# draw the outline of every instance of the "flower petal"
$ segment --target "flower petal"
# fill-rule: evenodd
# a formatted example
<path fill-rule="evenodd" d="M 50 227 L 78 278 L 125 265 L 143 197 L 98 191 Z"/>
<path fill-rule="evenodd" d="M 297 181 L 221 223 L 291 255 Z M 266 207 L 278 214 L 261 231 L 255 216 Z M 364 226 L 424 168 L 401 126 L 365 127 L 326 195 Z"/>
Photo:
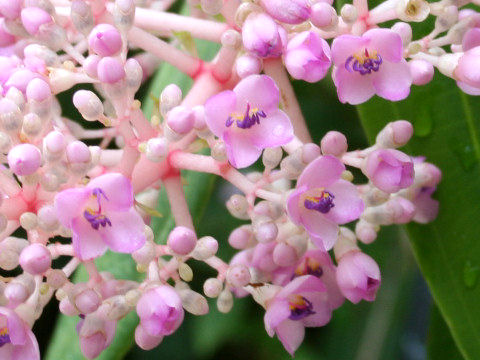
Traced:
<path fill-rule="evenodd" d="M 82 212 L 91 195 L 91 190 L 86 188 L 73 188 L 71 189 L 67 189 L 58 193 L 55 197 L 54 202 L 54 207 L 58 218 L 62 225 L 68 228 L 71 228 L 71 223 L 73 219 L 82 215 Z"/>
<path fill-rule="evenodd" d="M 297 188 L 305 186 L 309 189 L 323 187 L 327 187 L 337 181 L 345 169 L 344 164 L 339 160 L 333 156 L 329 155 L 319 157 L 313 161 L 304 169 L 297 182 Z"/>
<path fill-rule="evenodd" d="M 274 147 L 284 145 L 291 141 L 294 138 L 293 127 L 287 114 L 280 110 L 275 110 L 268 113 L 266 118 L 260 120 L 260 124 L 255 125 L 251 128 L 242 131 L 247 132 L 252 144 L 262 149 L 269 147 Z"/>
<path fill-rule="evenodd" d="M 270 337 L 273 337 L 275 329 L 278 325 L 289 317 L 291 313 L 289 306 L 288 301 L 284 299 L 279 299 L 272 302 L 267 308 L 264 318 L 264 322 L 266 330 Z"/>
<path fill-rule="evenodd" d="M 293 356 L 294 352 L 296 351 L 303 341 L 305 334 L 305 329 L 303 323 L 300 321 L 286 320 L 278 325 L 276 329 L 276 333 L 286 350 Z"/>
<path fill-rule="evenodd" d="M 322 250 L 327 251 L 331 249 L 334 245 L 338 237 L 338 225 L 333 222 L 329 220 L 322 214 L 314 210 L 309 210 L 305 209 L 305 211 L 302 211 L 302 222 L 305 228 L 309 234 L 314 244 Z"/>
<path fill-rule="evenodd" d="M 315 313 L 308 316 L 302 319 L 304 326 L 309 327 L 318 327 L 326 325 L 330 320 L 332 316 L 332 310 L 328 300 L 329 293 L 325 292 L 321 292 L 319 293 L 315 293 L 309 294 L 305 296 L 312 304 L 312 309 Z"/>
<path fill-rule="evenodd" d="M 98 177 L 89 182 L 87 188 L 91 189 L 100 188 L 105 193 L 107 200 L 102 197 L 101 202 L 103 212 L 104 211 L 125 211 L 132 207 L 134 202 L 133 189 L 130 180 L 120 173 L 109 173 Z"/>
<path fill-rule="evenodd" d="M 340 180 L 329 186 L 327 190 L 335 196 L 334 201 L 334 207 L 324 216 L 333 222 L 339 224 L 344 224 L 359 218 L 364 209 L 364 204 L 355 185 L 345 180 Z"/>
<path fill-rule="evenodd" d="M 373 85 L 376 91 L 377 95 L 388 100 L 395 101 L 403 100 L 409 95 L 412 82 L 412 76 L 408 65 L 406 61 L 402 59 L 399 63 L 394 63 L 385 61 L 380 65 L 380 69 L 373 78 Z"/>
<path fill-rule="evenodd" d="M 82 217 L 79 217 L 72 220 L 72 242 L 75 254 L 81 261 L 93 259 L 102 255 L 107 251 L 107 246 L 104 242 L 98 230 L 93 229 L 90 223 Z"/>
<path fill-rule="evenodd" d="M 223 139 L 225 143 L 227 152 L 227 156 L 229 161 L 231 165 L 238 169 L 247 167 L 251 165 L 261 156 L 262 150 L 252 144 L 249 137 L 243 134 L 240 134 L 239 131 L 231 130 L 233 131 L 226 131 L 223 135 Z"/>
<path fill-rule="evenodd" d="M 287 200 L 287 213 L 291 220 L 297 225 L 302 225 L 301 220 L 301 212 L 300 214 L 301 205 L 299 204 L 300 200 L 300 196 L 306 191 L 307 191 L 307 186 L 303 185 L 293 191 L 289 196 Z"/>
<path fill-rule="evenodd" d="M 144 232 L 145 226 L 142 218 L 133 207 L 129 211 L 121 212 L 111 212 L 107 214 L 107 216 L 113 225 L 100 229 L 103 239 L 110 249 L 117 252 L 126 253 L 131 253 L 143 246 L 146 240 Z"/>
<path fill-rule="evenodd" d="M 236 109 L 237 98 L 234 92 L 230 90 L 220 92 L 220 93 L 209 98 L 205 104 L 205 120 L 208 127 L 212 132 L 212 133 L 218 137 L 222 137 L 222 136 L 226 129 L 226 122 L 230 114 L 234 113 Z"/>
<path fill-rule="evenodd" d="M 368 39 L 369 43 L 368 48 L 377 51 L 382 58 L 384 60 L 395 63 L 400 62 L 403 58 L 403 47 L 402 40 L 399 34 L 389 29 L 376 28 L 367 31 L 363 35 L 363 37 Z"/>
<path fill-rule="evenodd" d="M 333 40 L 331 50 L 332 60 L 336 66 L 343 67 L 345 63 L 347 58 L 351 56 L 363 48 L 368 45 L 369 39 L 363 37 L 351 35 L 342 35 Z"/>
<path fill-rule="evenodd" d="M 268 113 L 273 110 L 278 108 L 280 97 L 280 92 L 273 79 L 265 75 L 252 75 L 245 78 L 238 83 L 233 90 L 237 97 L 237 110 L 241 111 L 245 111 L 247 104 L 250 104 L 251 108 L 257 108 Z"/>
<path fill-rule="evenodd" d="M 334 74 L 335 84 L 337 88 L 337 92 L 339 99 L 342 103 L 349 103 L 353 105 L 361 104 L 371 98 L 375 93 L 375 89 L 372 83 L 372 79 L 370 75 L 362 75 L 356 71 L 350 72 L 342 65 L 334 69 Z"/>

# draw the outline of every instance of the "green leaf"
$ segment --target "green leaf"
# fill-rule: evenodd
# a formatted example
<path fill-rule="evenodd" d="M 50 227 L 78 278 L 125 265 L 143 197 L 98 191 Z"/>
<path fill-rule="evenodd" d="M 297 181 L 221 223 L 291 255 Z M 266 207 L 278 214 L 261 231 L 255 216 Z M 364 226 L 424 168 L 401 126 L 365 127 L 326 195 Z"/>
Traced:
<path fill-rule="evenodd" d="M 75 327 L 79 319 L 60 315 L 45 357 L 46 360 L 72 360 L 83 359 L 80 349 Z M 192 215 L 196 223 L 200 221 L 214 185 L 215 177 L 208 174 L 199 174 L 191 172 L 182 173 L 188 185 L 185 189 L 187 201 Z M 190 78 L 184 75 L 169 64 L 163 64 L 153 80 L 151 89 L 147 95 L 143 108 L 146 116 L 151 116 L 155 103 L 155 97 L 158 97 L 162 89 L 168 84 L 175 83 L 185 92 L 189 89 L 193 82 Z M 118 323 L 115 337 L 112 343 L 102 354 L 98 359 L 107 360 L 122 359 L 134 344 L 134 331 L 138 321 L 136 314 L 132 313 Z M 101 271 L 112 272 L 117 278 L 124 279 L 139 280 L 144 276 L 136 272 L 136 265 L 130 256 L 109 252 L 95 262 Z M 157 213 L 164 215 L 163 217 L 153 217 L 151 225 L 154 231 L 157 242 L 165 243 L 167 235 L 174 225 L 174 220 L 170 213 L 169 205 L 163 189 L 160 194 L 160 199 Z M 200 54 L 204 59 L 211 59 L 218 49 L 218 45 L 204 41 L 197 41 L 197 47 Z M 73 283 L 87 281 L 87 274 L 82 267 L 73 277 Z"/>
<path fill-rule="evenodd" d="M 389 102 L 377 97 L 358 107 L 360 117 L 369 138 L 373 142 L 376 134 L 384 125 L 393 120 L 404 119 L 411 121 L 417 134 L 405 148 L 408 153 L 416 156 L 425 155 L 429 161 L 437 165 L 443 172 L 442 182 L 434 196 L 440 201 L 440 212 L 438 218 L 429 225 L 409 224 L 407 228 L 416 257 L 434 298 L 462 354 L 468 359 L 480 359 L 480 308 L 478 304 L 480 289 L 476 280 L 476 270 L 480 265 L 480 243 L 477 236 L 480 232 L 479 211 L 480 194 L 478 190 L 480 185 L 480 142 L 479 138 L 480 124 L 480 104 L 478 100 L 461 92 L 453 81 L 437 74 L 435 80 L 427 86 L 412 88 L 412 93 L 408 99 L 400 102 Z"/>
<path fill-rule="evenodd" d="M 462 360 L 464 359 L 460 353 L 452 337 L 449 329 L 436 305 L 432 304 L 430 312 L 430 321 L 427 342 L 427 358 L 430 360 Z"/>

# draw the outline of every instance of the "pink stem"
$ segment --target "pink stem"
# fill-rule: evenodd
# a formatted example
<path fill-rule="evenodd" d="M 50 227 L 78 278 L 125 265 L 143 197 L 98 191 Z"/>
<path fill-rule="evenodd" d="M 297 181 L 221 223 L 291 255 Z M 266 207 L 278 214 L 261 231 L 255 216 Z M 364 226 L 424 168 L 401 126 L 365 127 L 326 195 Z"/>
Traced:
<path fill-rule="evenodd" d="M 171 212 L 173 215 L 175 220 L 176 226 L 184 226 L 190 228 L 194 230 L 193 222 L 191 217 L 186 200 L 184 191 L 180 176 L 172 176 L 162 180 L 165 187 L 170 205 Z"/>

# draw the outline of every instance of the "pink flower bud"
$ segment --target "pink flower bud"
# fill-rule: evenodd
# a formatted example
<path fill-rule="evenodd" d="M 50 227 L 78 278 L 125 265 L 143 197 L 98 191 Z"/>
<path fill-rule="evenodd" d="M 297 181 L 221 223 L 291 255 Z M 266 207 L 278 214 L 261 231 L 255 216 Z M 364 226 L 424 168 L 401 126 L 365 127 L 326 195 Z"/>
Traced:
<path fill-rule="evenodd" d="M 168 114 L 167 120 L 167 124 L 175 133 L 180 134 L 186 134 L 193 129 L 195 119 L 194 114 L 191 110 L 181 106 L 177 106 L 171 110 Z"/>
<path fill-rule="evenodd" d="M 0 19 L 0 47 L 6 47 L 11 45 L 15 43 L 15 36 L 12 35 L 6 28 L 4 19 Z"/>
<path fill-rule="evenodd" d="M 277 238 L 278 233 L 278 229 L 277 225 L 273 222 L 272 221 L 268 221 L 262 223 L 255 227 L 255 235 L 257 240 L 261 243 L 267 243 L 273 241 Z"/>
<path fill-rule="evenodd" d="M 227 272 L 226 278 L 229 283 L 234 287 L 241 287 L 245 286 L 250 282 L 251 278 L 251 276 L 249 270 L 247 266 L 240 264 L 236 264 L 238 265 L 231 266 Z"/>
<path fill-rule="evenodd" d="M 434 69 L 433 65 L 429 62 L 424 60 L 418 59 L 420 60 L 413 60 L 409 62 L 410 71 L 412 76 L 412 83 L 416 85 L 424 85 L 429 83 L 433 79 L 434 73 Z"/>
<path fill-rule="evenodd" d="M 245 48 L 257 56 L 263 58 L 278 57 L 282 54 L 287 41 L 286 31 L 283 27 L 279 25 L 269 16 L 263 13 L 253 13 L 248 16 L 243 25 L 242 30 L 242 39 Z"/>
<path fill-rule="evenodd" d="M 137 91 L 141 85 L 143 77 L 143 71 L 141 66 L 138 61 L 133 58 L 131 58 L 126 61 L 125 65 L 126 79 L 126 84 L 132 91 Z"/>
<path fill-rule="evenodd" d="M 89 48 L 99 55 L 103 57 L 116 55 L 120 51 L 122 47 L 122 39 L 120 34 L 118 30 L 113 26 L 109 24 L 99 24 L 92 30 L 88 38 Z"/>
<path fill-rule="evenodd" d="M 415 214 L 415 205 L 408 200 L 402 197 L 395 197 L 387 202 L 387 208 L 393 209 L 393 222 L 397 224 L 404 224 L 410 222 Z"/>
<path fill-rule="evenodd" d="M 66 151 L 67 159 L 70 163 L 76 164 L 81 163 L 89 163 L 91 160 L 91 154 L 89 149 L 87 145 L 80 141 L 74 141 L 67 145 Z"/>
<path fill-rule="evenodd" d="M 98 79 L 102 82 L 106 83 L 111 84 L 115 83 L 121 80 L 125 77 L 125 71 L 122 63 L 118 59 L 111 57 L 105 57 L 99 61 L 97 69 L 98 73 Z"/>
<path fill-rule="evenodd" d="M 353 303 L 357 303 L 363 299 L 367 301 L 374 301 L 376 294 L 381 282 L 381 277 L 379 267 L 373 259 L 364 253 L 357 251 L 352 251 L 343 256 L 339 261 L 336 274 L 337 283 L 343 295 Z"/>
<path fill-rule="evenodd" d="M 44 142 L 46 149 L 50 152 L 54 154 L 57 154 L 61 152 L 65 149 L 66 145 L 65 138 L 63 134 L 61 132 L 57 131 L 50 131 L 52 132 L 48 133 L 44 140 Z"/>
<path fill-rule="evenodd" d="M 23 270 L 33 275 L 41 274 L 48 270 L 51 266 L 52 259 L 49 251 L 43 244 L 35 243 L 30 245 L 23 250 L 20 255 L 19 261 L 21 266 Z"/>
<path fill-rule="evenodd" d="M 362 242 L 366 244 L 369 244 L 373 242 L 377 237 L 377 231 L 375 230 L 375 226 L 365 221 L 361 220 L 359 221 L 358 221 L 355 227 L 355 233 L 358 239 Z"/>
<path fill-rule="evenodd" d="M 170 233 L 168 237 L 167 244 L 173 252 L 179 255 L 185 255 L 191 252 L 195 247 L 197 239 L 196 235 L 194 231 L 186 227 L 180 226 L 176 226 Z"/>
<path fill-rule="evenodd" d="M 106 341 L 107 343 L 105 334 L 99 331 L 87 336 L 80 336 L 80 347 L 83 355 L 88 359 L 93 359 L 97 358 L 106 347 L 107 346 Z"/>
<path fill-rule="evenodd" d="M 459 60 L 454 72 L 455 76 L 461 81 L 465 83 L 470 86 L 478 88 L 480 87 L 480 47 L 476 47 L 464 53 Z"/>
<path fill-rule="evenodd" d="M 376 138 L 376 144 L 381 147 L 388 148 L 397 148 L 403 146 L 408 143 L 412 136 L 414 130 L 412 125 L 410 122 L 403 120 L 399 120 L 390 123 L 383 129 L 379 132 Z"/>
<path fill-rule="evenodd" d="M 58 227 L 58 220 L 54 207 L 50 205 L 45 205 L 37 211 L 37 217 L 39 225 L 41 228 L 47 231 L 51 231 Z"/>
<path fill-rule="evenodd" d="M 23 1 L 24 0 L 0 0 L 0 14 L 7 19 L 13 20 L 19 17 L 22 9 Z"/>
<path fill-rule="evenodd" d="M 462 47 L 463 51 L 467 51 L 474 48 L 478 46 L 480 46 L 480 29 L 477 27 L 470 29 L 464 34 L 462 41 Z"/>
<path fill-rule="evenodd" d="M 321 150 L 324 155 L 332 155 L 338 157 L 342 155 L 347 151 L 348 147 L 347 140 L 345 136 L 341 133 L 336 131 L 330 131 L 322 138 L 321 143 Z"/>
<path fill-rule="evenodd" d="M 98 64 L 102 58 L 97 55 L 94 55 L 94 54 L 87 57 L 84 62 L 83 67 L 84 70 L 87 75 L 94 79 L 98 77 L 98 70 L 97 72 L 98 66 Z"/>
<path fill-rule="evenodd" d="M 329 3 L 325 2 L 319 2 L 312 5 L 311 11 L 311 15 L 310 19 L 313 25 L 319 28 L 328 28 L 334 25 L 338 22 L 338 17 L 336 12 L 334 8 Z"/>
<path fill-rule="evenodd" d="M 73 0 L 71 4 L 71 20 L 77 30 L 85 35 L 89 34 L 93 27 L 95 22 L 92 11 L 91 6 L 84 0 Z"/>
<path fill-rule="evenodd" d="M 37 74 L 28 69 L 19 69 L 13 72 L 8 79 L 4 85 L 4 89 L 8 90 L 9 88 L 14 87 L 21 91 L 24 94 L 28 85 L 33 79 L 40 77 L 41 76 Z"/>
<path fill-rule="evenodd" d="M 61 313 L 67 316 L 77 316 L 79 315 L 79 311 L 75 308 L 71 302 L 68 297 L 66 297 L 60 301 L 59 305 L 59 309 Z"/>
<path fill-rule="evenodd" d="M 290 266 L 294 264 L 298 259 L 297 254 L 295 249 L 289 245 L 284 243 L 278 243 L 275 247 L 273 253 L 273 260 L 277 265 L 282 266 Z"/>
<path fill-rule="evenodd" d="M 146 156 L 149 160 L 155 162 L 159 162 L 165 159 L 168 154 L 168 141 L 164 138 L 153 138 L 149 139 L 147 143 Z"/>
<path fill-rule="evenodd" d="M 207 127 L 205 119 L 205 113 L 204 106 L 200 105 L 193 107 L 192 112 L 193 110 L 194 118 L 194 129 L 199 130 L 203 130 Z"/>
<path fill-rule="evenodd" d="M 228 239 L 229 244 L 234 248 L 237 249 L 245 249 L 249 244 L 252 238 L 252 234 L 250 226 L 246 225 L 240 227 L 233 230 Z"/>
<path fill-rule="evenodd" d="M 330 48 L 327 42 L 314 32 L 309 31 L 300 33 L 291 39 L 288 44 L 285 56 L 285 64 L 288 71 L 295 79 L 302 79 L 308 82 L 316 82 L 325 77 L 331 64 Z"/>
<path fill-rule="evenodd" d="M 262 69 L 262 64 L 260 59 L 254 56 L 248 54 L 238 57 L 235 64 L 236 71 L 238 75 L 242 79 L 250 75 L 259 74 Z"/>
<path fill-rule="evenodd" d="M 302 158 L 301 158 L 303 163 L 308 164 L 319 156 L 321 155 L 321 151 L 320 147 L 316 144 L 312 143 L 306 143 L 302 148 Z"/>
<path fill-rule="evenodd" d="M 135 331 L 135 341 L 136 343 L 141 349 L 146 350 L 150 350 L 158 346 L 162 341 L 164 337 L 163 335 L 157 336 L 153 336 L 148 333 L 142 326 L 143 325 L 138 325 Z"/>
<path fill-rule="evenodd" d="M 275 19 L 281 22 L 289 24 L 299 24 L 305 21 L 309 18 L 310 14 L 310 6 L 308 0 L 262 0 L 261 3 L 267 12 Z"/>
<path fill-rule="evenodd" d="M 101 299 L 99 295 L 95 290 L 91 289 L 86 289 L 80 293 L 75 296 L 75 307 L 79 310 L 81 314 L 88 314 L 96 311 L 101 304 Z"/>
<path fill-rule="evenodd" d="M 47 82 L 41 79 L 37 78 L 30 81 L 27 86 L 26 90 L 27 100 L 33 100 L 37 102 L 42 102 L 50 99 L 52 95 L 50 87 Z"/>
<path fill-rule="evenodd" d="M 36 7 L 26 7 L 21 12 L 21 17 L 22 23 L 27 32 L 31 35 L 36 35 L 39 31 L 41 26 L 47 24 L 51 24 L 53 21 L 51 15 L 43 9 Z"/>
<path fill-rule="evenodd" d="M 408 45 L 411 41 L 412 37 L 412 30 L 411 26 L 407 23 L 403 22 L 398 22 L 393 25 L 391 29 L 398 34 L 399 34 L 402 40 L 402 43 L 404 47 Z"/>
<path fill-rule="evenodd" d="M 18 305 L 23 302 L 30 296 L 30 292 L 28 290 L 24 285 L 19 282 L 12 282 L 7 284 L 5 288 L 4 293 L 3 295 L 7 298 L 11 305 L 15 306 Z"/>
<path fill-rule="evenodd" d="M 79 90 L 74 94 L 73 99 L 73 103 L 74 105 L 82 115 L 85 120 L 92 121 L 98 120 L 103 114 L 104 109 L 103 105 L 101 101 L 96 94 L 91 91 L 85 90 Z"/>
<path fill-rule="evenodd" d="M 37 147 L 33 145 L 29 144 L 20 144 L 11 149 L 8 154 L 8 163 L 11 170 L 17 175 L 24 176 L 32 174 L 40 167 L 41 163 L 41 154 Z"/>

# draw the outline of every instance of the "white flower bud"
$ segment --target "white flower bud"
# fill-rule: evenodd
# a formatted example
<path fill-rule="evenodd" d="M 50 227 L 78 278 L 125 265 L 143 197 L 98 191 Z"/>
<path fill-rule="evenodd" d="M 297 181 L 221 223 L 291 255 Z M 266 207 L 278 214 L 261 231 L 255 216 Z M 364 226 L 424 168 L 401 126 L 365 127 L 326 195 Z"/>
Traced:
<path fill-rule="evenodd" d="M 150 161 L 155 162 L 160 162 L 164 160 L 168 154 L 168 142 L 166 138 L 152 138 L 148 140 L 146 150 L 146 156 Z"/>
<path fill-rule="evenodd" d="M 238 194 L 233 194 L 229 199 L 226 204 L 227 208 L 232 216 L 233 216 L 240 219 L 248 219 L 249 217 L 247 213 L 248 207 L 248 203 L 245 197 L 245 196 Z"/>
<path fill-rule="evenodd" d="M 218 297 L 217 302 L 217 307 L 219 311 L 223 313 L 227 313 L 232 309 L 233 305 L 233 296 L 231 292 L 227 289 L 224 289 L 220 294 Z"/>
<path fill-rule="evenodd" d="M 84 35 L 87 36 L 93 28 L 95 24 L 95 21 L 92 13 L 91 8 L 84 0 L 74 0 L 71 5 L 71 13 L 70 18 L 76 29 Z"/>
<path fill-rule="evenodd" d="M 355 6 L 354 6 L 350 4 L 346 4 L 342 6 L 340 13 L 341 17 L 344 22 L 348 24 L 352 24 L 357 20 L 358 16 L 358 12 Z"/>
<path fill-rule="evenodd" d="M 38 223 L 36 214 L 31 212 L 24 212 L 20 217 L 20 224 L 26 231 L 32 230 L 36 227 Z"/>
<path fill-rule="evenodd" d="M 399 0 L 397 4 L 396 11 L 397 16 L 400 20 L 408 22 L 421 22 L 425 20 L 428 16 L 430 12 L 430 8 L 428 2 L 424 0 Z"/>
<path fill-rule="evenodd" d="M 85 90 L 79 90 L 74 94 L 73 99 L 73 104 L 81 114 L 84 119 L 88 121 L 94 121 L 98 120 L 103 117 L 104 109 L 103 105 L 101 101 L 96 94 L 91 91 Z"/>
<path fill-rule="evenodd" d="M 116 0 L 113 15 L 115 24 L 119 29 L 123 31 L 127 31 L 133 26 L 135 15 L 135 0 Z"/>
<path fill-rule="evenodd" d="M 193 272 L 191 268 L 188 264 L 184 263 L 180 263 L 178 270 L 178 271 L 180 277 L 183 281 L 190 282 L 193 278 Z"/>
<path fill-rule="evenodd" d="M 226 146 L 224 142 L 222 141 L 217 141 L 214 145 L 211 151 L 211 155 L 216 161 L 223 162 L 227 160 L 227 155 Z"/>
<path fill-rule="evenodd" d="M 186 311 L 194 315 L 204 315 L 208 313 L 209 307 L 206 298 L 200 294 L 190 289 L 186 289 L 184 290 L 179 290 L 178 293 L 181 298 L 183 307 Z"/>
<path fill-rule="evenodd" d="M 218 250 L 218 244 L 217 240 L 210 236 L 206 236 L 199 239 L 196 244 L 194 251 L 192 253 L 192 257 L 197 260 L 203 261 L 215 255 Z"/>
<path fill-rule="evenodd" d="M 265 167 L 269 169 L 272 169 L 278 166 L 283 156 L 283 151 L 281 147 L 274 147 L 272 148 L 266 148 L 263 152 L 262 161 Z"/>
<path fill-rule="evenodd" d="M 163 90 L 160 95 L 160 112 L 165 118 L 169 111 L 175 107 L 180 105 L 182 100 L 182 92 L 180 88 L 175 84 L 168 84 Z"/>
<path fill-rule="evenodd" d="M 214 298 L 218 297 L 221 292 L 223 287 L 223 282 L 216 278 L 210 278 L 205 281 L 203 288 L 204 292 L 207 297 Z"/>

